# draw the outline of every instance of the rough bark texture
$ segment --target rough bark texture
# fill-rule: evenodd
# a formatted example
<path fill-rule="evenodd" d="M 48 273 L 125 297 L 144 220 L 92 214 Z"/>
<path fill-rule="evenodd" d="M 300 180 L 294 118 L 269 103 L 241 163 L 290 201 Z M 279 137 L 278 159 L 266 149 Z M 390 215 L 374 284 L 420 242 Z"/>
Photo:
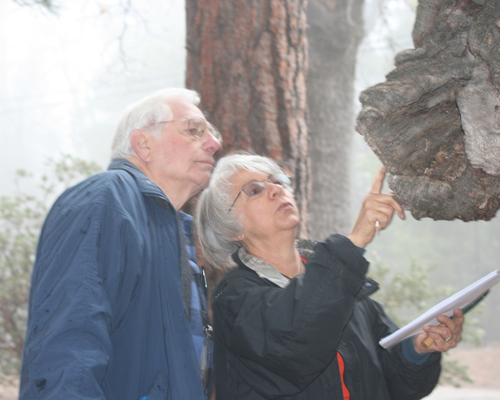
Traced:
<path fill-rule="evenodd" d="M 307 9 L 309 54 L 309 68 L 307 80 L 307 91 L 309 112 L 308 125 L 310 141 L 309 147 L 312 175 L 312 193 L 309 208 L 311 237 L 322 240 L 335 231 L 347 235 L 350 225 L 350 199 L 349 192 L 350 158 L 353 134 L 354 114 L 354 86 L 356 55 L 363 33 L 363 10 L 364 0 L 309 0 Z"/>
<path fill-rule="evenodd" d="M 306 0 L 187 0 L 187 47 L 188 53 L 186 86 L 199 91 L 202 97 L 202 109 L 208 112 L 210 120 L 221 130 L 224 140 L 223 149 L 218 156 L 240 149 L 271 157 L 288 168 L 294 178 L 295 195 L 302 215 L 301 236 L 307 236 L 308 203 L 310 194 L 310 167 L 308 159 L 308 138 L 306 124 L 306 101 L 305 78 L 307 62 L 306 21 Z"/>
<path fill-rule="evenodd" d="M 493 0 L 420 0 L 413 35 L 415 48 L 396 55 L 396 69 L 387 76 L 387 81 L 366 90 L 360 97 L 363 107 L 358 117 L 357 129 L 389 170 L 389 185 L 394 192 L 396 199 L 418 219 L 426 217 L 442 220 L 460 219 L 466 221 L 492 219 L 500 205 L 500 82 L 500 2 Z"/>

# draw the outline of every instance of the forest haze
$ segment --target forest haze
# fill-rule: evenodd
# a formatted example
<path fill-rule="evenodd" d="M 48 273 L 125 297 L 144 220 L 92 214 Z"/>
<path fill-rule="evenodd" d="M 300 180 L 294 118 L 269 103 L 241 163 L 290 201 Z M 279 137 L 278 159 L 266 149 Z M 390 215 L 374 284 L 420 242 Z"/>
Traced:
<path fill-rule="evenodd" d="M 124 107 L 145 95 L 167 86 L 184 86 L 186 71 L 186 16 L 184 0 L 111 1 L 100 2 L 77 0 L 61 3 L 56 15 L 37 7 L 23 7 L 11 0 L 0 0 L 0 123 L 3 146 L 0 173 L 1 178 L 0 197 L 14 198 L 18 193 L 41 194 L 36 188 L 43 175 L 53 173 L 47 159 L 59 160 L 63 153 L 96 164 L 104 170 L 109 162 L 110 148 L 115 126 Z M 371 263 L 371 272 L 378 273 L 385 267 L 389 270 L 382 283 L 388 283 L 396 273 L 408 274 L 413 264 L 423 268 L 422 284 L 434 285 L 440 294 L 429 305 L 443 297 L 442 288 L 447 287 L 451 291 L 459 290 L 499 267 L 500 253 L 500 219 L 496 217 L 487 222 L 437 221 L 427 218 L 417 221 L 407 212 L 405 222 L 395 218 L 390 227 L 379 234 L 367 249 L 366 256 Z M 398 52 L 413 47 L 411 34 L 415 18 L 416 2 L 397 0 L 365 0 L 365 35 L 358 49 L 353 94 L 354 104 L 347 105 L 356 113 L 362 108 L 357 99 L 362 90 L 386 80 L 384 76 L 394 69 L 394 57 Z M 354 131 L 354 119 L 347 135 L 350 149 L 343 171 L 349 178 L 345 190 L 346 203 L 343 213 L 351 225 L 381 163 L 359 134 Z M 500 286 L 493 289 L 482 306 L 470 314 L 471 328 L 478 326 L 484 331 L 481 345 L 500 345 Z M 334 177 L 340 167 L 326 162 L 322 172 Z M 16 178 L 18 168 L 34 174 L 33 180 Z M 49 205 L 58 193 L 50 193 L 44 200 Z M 0 229 L 7 234 L 6 226 L 3 221 Z"/>

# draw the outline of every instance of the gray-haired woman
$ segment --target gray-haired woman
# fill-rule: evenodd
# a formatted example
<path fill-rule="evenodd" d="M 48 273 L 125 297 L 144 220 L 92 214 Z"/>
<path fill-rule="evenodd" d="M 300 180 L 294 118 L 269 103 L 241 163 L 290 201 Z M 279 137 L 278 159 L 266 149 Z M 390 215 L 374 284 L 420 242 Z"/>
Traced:
<path fill-rule="evenodd" d="M 377 289 L 377 284 L 365 276 L 369 264 L 363 257 L 363 249 L 372 239 L 377 229 L 384 229 L 390 222 L 394 212 L 404 219 L 403 208 L 389 195 L 380 193 L 385 173 L 383 168 L 376 177 L 370 194 L 365 198 L 361 212 L 349 236 L 332 235 L 323 244 L 295 240 L 300 219 L 288 178 L 277 164 L 269 158 L 246 154 L 234 154 L 221 159 L 215 168 L 210 185 L 202 194 L 198 204 L 197 221 L 201 245 L 207 259 L 214 266 L 235 267 L 220 280 L 214 290 L 213 303 L 215 347 L 215 379 L 217 400 L 236 399 L 372 399 L 419 399 L 431 392 L 437 382 L 440 371 L 440 353 L 454 347 L 460 339 L 463 318 L 461 310 L 455 309 L 455 318 L 438 317 L 445 327 L 426 327 L 426 332 L 386 350 L 378 346 L 379 340 L 397 329 L 380 305 L 368 297 Z M 421 343 L 428 334 L 435 340 L 426 350 Z"/>

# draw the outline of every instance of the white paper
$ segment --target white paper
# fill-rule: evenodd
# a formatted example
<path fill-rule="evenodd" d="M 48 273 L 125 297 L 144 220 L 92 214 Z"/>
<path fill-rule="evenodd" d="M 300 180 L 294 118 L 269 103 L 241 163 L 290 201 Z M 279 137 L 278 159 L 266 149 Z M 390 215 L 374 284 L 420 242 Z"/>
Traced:
<path fill-rule="evenodd" d="M 433 307 L 412 322 L 388 336 L 380 340 L 379 344 L 386 349 L 407 338 L 423 332 L 423 326 L 428 325 L 440 325 L 436 318 L 440 315 L 452 316 L 454 308 L 464 308 L 482 295 L 500 280 L 500 271 L 496 270 L 482 278 Z"/>

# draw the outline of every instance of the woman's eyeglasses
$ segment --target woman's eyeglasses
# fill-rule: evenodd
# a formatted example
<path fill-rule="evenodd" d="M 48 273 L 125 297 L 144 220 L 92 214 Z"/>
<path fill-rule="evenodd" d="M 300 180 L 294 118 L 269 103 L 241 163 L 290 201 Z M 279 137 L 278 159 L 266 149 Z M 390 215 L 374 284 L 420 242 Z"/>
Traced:
<path fill-rule="evenodd" d="M 229 213 L 243 191 L 246 194 L 250 197 L 256 196 L 260 194 L 264 191 L 266 187 L 264 182 L 266 182 L 286 188 L 291 185 L 291 181 L 289 177 L 283 174 L 272 174 L 265 179 L 261 181 L 254 180 L 244 184 L 242 188 L 234 200 L 227 212 Z"/>

